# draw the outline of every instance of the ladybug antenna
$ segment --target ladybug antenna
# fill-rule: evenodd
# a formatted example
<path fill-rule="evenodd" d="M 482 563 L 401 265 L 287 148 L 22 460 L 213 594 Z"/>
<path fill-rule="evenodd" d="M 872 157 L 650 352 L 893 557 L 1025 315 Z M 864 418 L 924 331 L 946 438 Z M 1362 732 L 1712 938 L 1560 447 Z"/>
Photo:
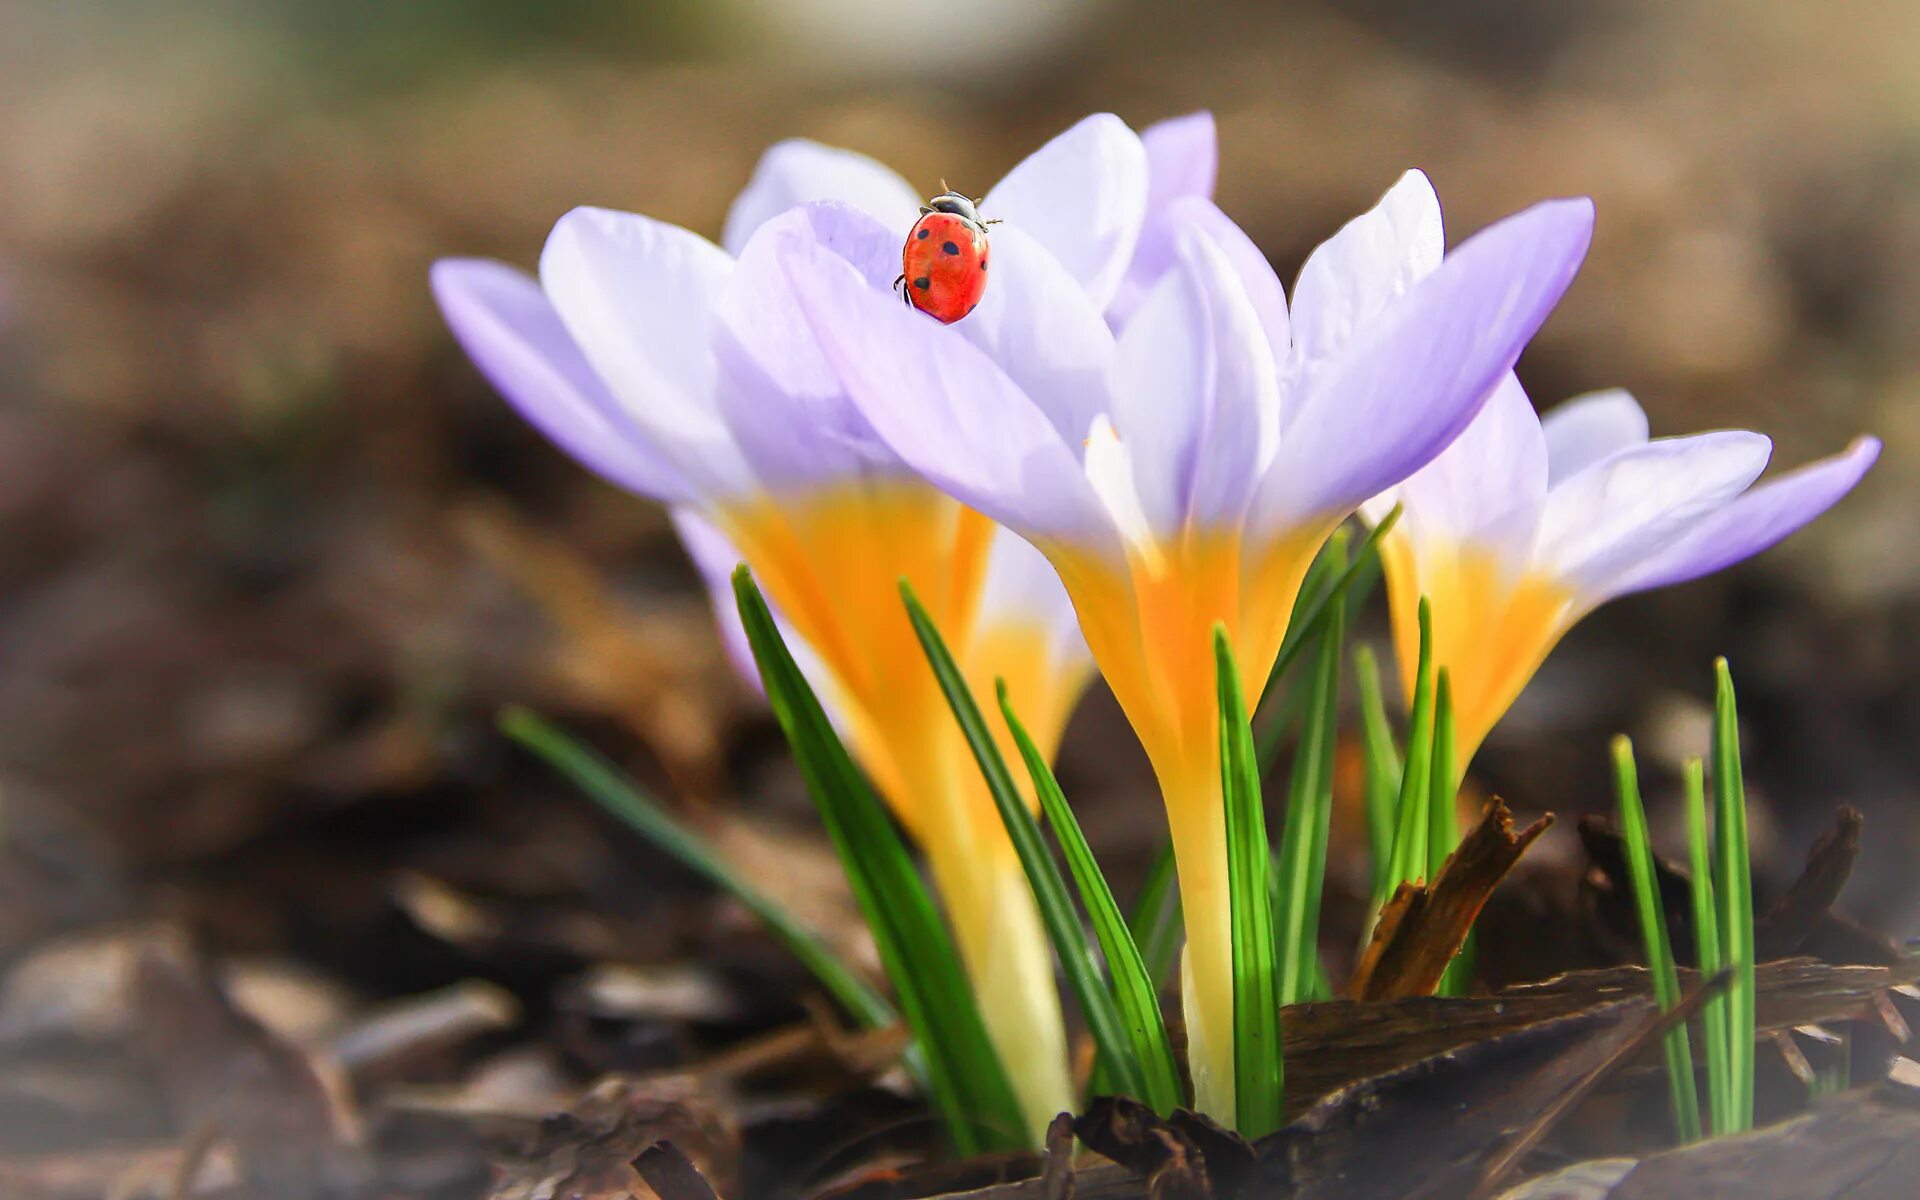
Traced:
<path fill-rule="evenodd" d="M 940 181 L 941 189 L 943 193 L 947 193 L 951 190 L 943 176 Z"/>

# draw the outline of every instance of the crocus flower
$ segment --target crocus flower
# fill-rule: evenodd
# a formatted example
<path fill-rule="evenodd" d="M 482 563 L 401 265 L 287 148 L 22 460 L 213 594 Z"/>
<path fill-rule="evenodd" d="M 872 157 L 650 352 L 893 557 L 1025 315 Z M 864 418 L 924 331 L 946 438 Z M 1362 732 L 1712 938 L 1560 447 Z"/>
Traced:
<path fill-rule="evenodd" d="M 1027 537 L 1059 571 L 1096 660 L 1151 757 L 1169 812 L 1188 930 L 1185 970 L 1189 1055 L 1199 1106 L 1220 1120 L 1234 1119 L 1231 964 L 1212 628 L 1224 622 L 1250 689 L 1258 689 L 1275 658 L 1306 566 L 1332 530 L 1362 502 L 1423 466 L 1465 427 L 1571 280 L 1590 237 L 1591 207 L 1585 200 L 1546 203 L 1486 230 L 1442 261 L 1438 206 L 1424 177 L 1414 172 L 1309 258 L 1289 309 L 1280 281 L 1246 236 L 1193 187 L 1156 213 L 1159 265 L 1128 263 L 1136 291 L 1109 341 L 1098 301 L 1011 216 L 993 231 L 995 283 L 1023 323 L 1014 337 L 970 319 L 947 329 L 904 308 L 822 247 L 796 242 L 784 263 L 804 311 L 852 401 L 897 455 L 947 493 Z"/>
<path fill-rule="evenodd" d="M 1398 502 L 1403 516 L 1381 541 L 1398 657 L 1409 693 L 1415 682 L 1419 598 L 1429 598 L 1435 665 L 1449 671 L 1456 719 L 1456 762 L 1461 770 L 1561 637 L 1586 614 L 1613 597 L 1695 579 L 1765 550 L 1824 512 L 1856 484 L 1879 455 L 1877 439 L 1861 437 L 1843 452 L 1754 487 L 1770 456 L 1771 442 L 1761 434 L 1732 430 L 1649 440 L 1647 417 L 1628 393 L 1610 390 L 1573 399 L 1540 419 L 1516 379 L 1508 376 L 1468 430 L 1433 462 L 1365 507 L 1375 519 Z"/>
<path fill-rule="evenodd" d="M 623 488 L 669 504 L 684 543 L 715 589 L 716 611 L 737 661 L 747 661 L 724 577 L 738 560 L 749 564 L 855 755 L 926 851 L 992 1035 L 1034 1132 L 1073 1103 L 1051 957 L 1027 882 L 901 608 L 896 581 L 911 580 L 973 687 L 985 696 L 1000 677 L 1039 745 L 1050 753 L 1091 671 L 1087 653 L 1059 579 L 1032 548 L 918 478 L 872 430 L 820 348 L 784 265 L 796 244 L 826 254 L 893 310 L 903 308 L 889 288 L 919 200 L 898 176 L 853 153 L 794 141 L 771 150 L 728 216 L 724 250 L 683 229 L 629 214 L 582 208 L 562 218 L 546 244 L 537 281 L 502 263 L 457 259 L 436 264 L 433 287 L 454 332 L 485 374 L 527 418 L 587 466 Z M 995 226 L 995 282 L 963 328 L 984 353 L 1061 387 L 1096 381 L 1113 338 L 1100 314 L 1126 278 L 1146 214 L 1150 153 L 1118 119 L 1098 116 L 1075 126 L 1020 164 L 986 195 Z M 1080 322 L 1045 319 L 1057 287 L 1073 294 Z"/>

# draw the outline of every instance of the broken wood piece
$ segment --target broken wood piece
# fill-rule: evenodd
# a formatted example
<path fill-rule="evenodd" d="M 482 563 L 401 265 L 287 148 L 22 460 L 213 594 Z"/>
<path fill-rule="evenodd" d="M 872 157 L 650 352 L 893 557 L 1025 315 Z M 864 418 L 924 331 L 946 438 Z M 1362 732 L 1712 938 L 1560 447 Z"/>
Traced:
<path fill-rule="evenodd" d="M 1762 962 L 1795 954 L 1826 919 L 1850 875 L 1859 852 L 1863 819 L 1859 809 L 1844 804 L 1837 810 L 1835 828 L 1820 837 L 1809 851 L 1806 867 L 1798 879 L 1754 925 L 1755 957 Z"/>
<path fill-rule="evenodd" d="M 1497 796 L 1487 804 L 1478 823 L 1462 840 L 1429 885 L 1403 883 L 1383 909 L 1369 945 L 1357 965 L 1348 990 L 1356 1000 L 1378 1001 L 1431 994 L 1464 942 L 1489 895 L 1554 819 L 1547 814 L 1516 835 L 1510 810 Z"/>
<path fill-rule="evenodd" d="M 690 1159 L 670 1141 L 658 1141 L 649 1146 L 634 1159 L 632 1166 L 660 1200 L 719 1200 L 718 1195 Z"/>

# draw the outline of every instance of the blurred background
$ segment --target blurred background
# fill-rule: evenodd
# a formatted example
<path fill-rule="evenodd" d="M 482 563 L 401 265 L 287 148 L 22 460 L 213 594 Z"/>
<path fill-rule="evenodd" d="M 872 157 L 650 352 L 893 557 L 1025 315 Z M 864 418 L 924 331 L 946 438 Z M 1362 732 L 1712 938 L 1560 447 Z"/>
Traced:
<path fill-rule="evenodd" d="M 1569 638 L 1480 759 L 1478 786 L 1562 815 L 1607 808 L 1605 736 L 1629 731 L 1652 759 L 1655 820 L 1674 814 L 1671 765 L 1706 746 L 1712 656 L 1728 654 L 1742 689 L 1761 893 L 1789 878 L 1839 802 L 1866 811 L 1867 845 L 1845 903 L 1898 937 L 1920 930 L 1920 542 L 1920 350 L 1920 4 L 1608 0 L 1575 6 L 1492 0 L 1152 4 L 1139 0 L 629 0 L 0 2 L 0 961 L 92 931 L 159 924 L 215 952 L 276 1022 L 322 1027 L 367 1003 L 479 978 L 533 1023 L 558 1006 L 552 984 L 600 964 L 700 959 L 794 979 L 748 923 L 501 743 L 491 721 L 501 703 L 526 702 L 580 731 L 752 861 L 777 846 L 786 885 L 826 921 L 845 908 L 777 731 L 722 663 L 703 597 L 658 508 L 599 484 L 518 421 L 458 352 L 429 299 L 425 272 L 437 256 L 484 254 L 531 266 L 554 218 L 578 203 L 635 209 L 712 235 L 767 144 L 797 134 L 871 153 L 931 192 L 940 179 L 976 192 L 1080 115 L 1112 109 L 1136 126 L 1206 107 L 1220 122 L 1220 198 L 1290 280 L 1308 250 L 1415 164 L 1435 180 L 1453 240 L 1540 197 L 1591 193 L 1600 219 L 1588 266 L 1520 368 L 1537 402 L 1618 384 L 1640 396 L 1658 434 L 1732 425 L 1768 431 L 1789 466 L 1875 431 L 1888 449 L 1861 491 L 1785 547 L 1708 581 L 1611 605 Z M 1162 836 L 1143 762 L 1109 698 L 1096 694 L 1073 725 L 1061 772 L 1103 854 L 1125 870 Z M 1537 852 L 1546 865 L 1578 855 L 1565 828 Z"/>

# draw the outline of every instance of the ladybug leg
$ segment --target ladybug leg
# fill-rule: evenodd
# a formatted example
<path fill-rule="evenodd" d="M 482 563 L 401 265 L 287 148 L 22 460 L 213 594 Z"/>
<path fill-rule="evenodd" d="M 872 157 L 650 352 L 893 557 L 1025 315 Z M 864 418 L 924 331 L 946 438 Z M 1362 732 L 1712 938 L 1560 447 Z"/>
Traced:
<path fill-rule="evenodd" d="M 906 278 L 903 272 L 893 283 L 893 288 L 909 308 L 914 308 L 911 297 L 905 286 Z"/>

